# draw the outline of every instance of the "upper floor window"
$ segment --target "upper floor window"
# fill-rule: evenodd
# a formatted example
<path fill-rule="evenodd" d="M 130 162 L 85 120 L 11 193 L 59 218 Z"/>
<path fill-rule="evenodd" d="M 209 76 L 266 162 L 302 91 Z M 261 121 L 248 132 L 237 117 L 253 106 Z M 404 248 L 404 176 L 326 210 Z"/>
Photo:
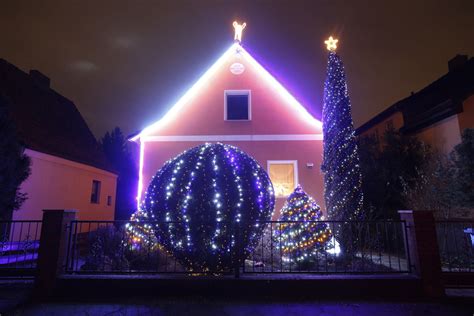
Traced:
<path fill-rule="evenodd" d="M 274 161 L 268 161 L 268 172 L 273 185 L 276 197 L 287 197 L 293 192 L 296 187 L 298 183 L 297 164 L 297 160 L 293 160 L 285 161 L 276 160 Z"/>
<path fill-rule="evenodd" d="M 225 90 L 225 101 L 224 120 L 251 120 L 251 103 L 250 90 Z"/>
<path fill-rule="evenodd" d="M 100 194 L 101 182 L 97 180 L 93 180 L 92 183 L 91 201 L 91 203 L 99 204 L 100 200 Z"/>

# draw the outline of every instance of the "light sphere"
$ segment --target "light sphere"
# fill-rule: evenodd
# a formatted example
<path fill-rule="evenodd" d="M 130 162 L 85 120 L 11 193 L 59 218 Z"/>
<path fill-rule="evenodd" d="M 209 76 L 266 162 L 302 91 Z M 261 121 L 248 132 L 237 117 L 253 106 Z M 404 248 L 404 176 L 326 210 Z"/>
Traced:
<path fill-rule="evenodd" d="M 141 209 L 149 219 L 158 222 L 152 227 L 158 243 L 171 253 L 188 271 L 199 272 L 214 272 L 221 273 L 230 272 L 237 258 L 241 264 L 256 245 L 263 232 L 264 222 L 271 219 L 275 201 L 273 187 L 267 173 L 253 158 L 234 146 L 218 143 L 207 143 L 188 150 L 166 162 L 153 178 L 146 193 Z"/>

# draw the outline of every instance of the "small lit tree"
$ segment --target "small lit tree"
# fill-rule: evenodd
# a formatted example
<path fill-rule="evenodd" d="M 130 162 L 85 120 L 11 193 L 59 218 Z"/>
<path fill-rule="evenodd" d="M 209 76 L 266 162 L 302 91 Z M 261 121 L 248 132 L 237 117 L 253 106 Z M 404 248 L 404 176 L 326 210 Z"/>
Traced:
<path fill-rule="evenodd" d="M 314 199 L 310 196 L 298 185 L 294 191 L 288 198 L 281 211 L 280 220 L 282 222 L 280 232 L 276 237 L 277 244 L 281 247 L 284 262 L 295 263 L 300 266 L 310 263 L 314 258 L 318 251 L 325 249 L 331 236 L 331 232 L 326 222 L 320 222 L 323 218 L 323 214 L 319 206 Z"/>

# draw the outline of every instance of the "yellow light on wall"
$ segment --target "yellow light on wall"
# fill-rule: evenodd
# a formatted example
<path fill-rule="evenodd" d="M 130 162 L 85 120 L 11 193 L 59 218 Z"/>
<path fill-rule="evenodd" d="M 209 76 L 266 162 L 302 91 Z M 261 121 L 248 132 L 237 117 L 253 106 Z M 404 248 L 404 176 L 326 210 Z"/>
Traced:
<path fill-rule="evenodd" d="M 234 41 L 240 43 L 242 39 L 242 32 L 246 26 L 246 23 L 240 24 L 236 21 L 233 22 L 234 32 L 235 30 Z"/>
<path fill-rule="evenodd" d="M 324 42 L 326 45 L 328 50 L 331 51 L 335 51 L 337 48 L 338 39 L 336 39 L 331 36 Z"/>

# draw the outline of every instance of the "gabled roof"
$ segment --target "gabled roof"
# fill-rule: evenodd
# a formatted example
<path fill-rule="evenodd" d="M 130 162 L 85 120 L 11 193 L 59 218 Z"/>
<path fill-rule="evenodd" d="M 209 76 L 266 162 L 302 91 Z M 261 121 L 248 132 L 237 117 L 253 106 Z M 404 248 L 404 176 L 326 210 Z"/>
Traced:
<path fill-rule="evenodd" d="M 96 140 L 74 103 L 50 88 L 49 79 L 38 71 L 31 71 L 29 75 L 1 58 L 0 60 L 0 95 L 6 100 L 10 114 L 15 123 L 19 137 L 27 148 L 37 151 L 113 172 L 113 170 Z"/>
<path fill-rule="evenodd" d="M 321 127 L 321 122 L 312 116 L 302 104 L 298 101 L 265 69 L 238 43 L 234 43 L 227 50 L 198 80 L 170 109 L 161 119 L 143 129 L 141 132 L 135 134 L 129 138 L 132 141 L 136 141 L 143 137 L 148 135 L 154 130 L 160 126 L 176 118 L 178 113 L 181 112 L 195 93 L 205 86 L 208 81 L 212 76 L 227 60 L 229 58 L 238 51 L 245 60 L 254 67 L 262 78 L 265 81 L 275 88 L 275 89 L 286 102 L 284 103 L 293 108 L 302 120 L 308 121 L 318 127 Z"/>
<path fill-rule="evenodd" d="M 470 57 L 464 64 L 458 66 L 417 92 L 397 102 L 375 116 L 360 126 L 356 130 L 356 134 L 360 134 L 368 130 L 381 122 L 396 112 L 402 112 L 404 119 L 404 125 L 402 129 L 405 132 L 414 132 L 416 131 L 462 111 L 462 102 L 470 96 L 474 94 L 474 58 Z"/>
<path fill-rule="evenodd" d="M 390 106 L 381 112 L 377 114 L 368 121 L 356 128 L 355 133 L 356 135 L 360 135 L 374 126 L 380 123 L 397 112 L 401 111 L 400 107 L 404 102 L 406 98 L 401 100 Z"/>

